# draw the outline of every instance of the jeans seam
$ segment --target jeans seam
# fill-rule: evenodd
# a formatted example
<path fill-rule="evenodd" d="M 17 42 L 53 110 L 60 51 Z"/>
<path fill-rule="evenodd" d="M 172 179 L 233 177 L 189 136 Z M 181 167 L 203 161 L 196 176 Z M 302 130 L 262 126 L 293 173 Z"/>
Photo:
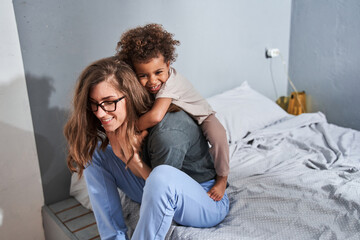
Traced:
<path fill-rule="evenodd" d="M 161 229 L 163 226 L 165 221 L 164 220 L 167 215 L 167 211 L 171 211 L 170 212 L 169 216 L 171 213 L 172 212 L 174 212 L 174 210 L 171 206 L 170 208 L 168 207 L 173 205 L 170 203 L 170 199 L 168 198 L 167 204 L 164 215 L 163 215 L 160 226 L 159 227 L 155 234 L 154 239 L 155 240 L 156 240 L 159 234 L 160 231 L 161 233 Z M 172 215 L 174 215 L 173 213 Z"/>

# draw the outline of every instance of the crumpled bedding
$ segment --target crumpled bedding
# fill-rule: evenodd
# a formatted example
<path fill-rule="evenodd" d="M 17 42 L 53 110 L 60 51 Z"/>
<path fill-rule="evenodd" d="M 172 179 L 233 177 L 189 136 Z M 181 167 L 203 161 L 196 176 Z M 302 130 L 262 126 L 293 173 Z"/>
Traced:
<path fill-rule="evenodd" d="M 260 130 L 253 132 L 237 143 L 231 155 L 228 193 L 231 203 L 229 214 L 223 222 L 214 228 L 201 229 L 178 226 L 172 227 L 170 235 L 172 239 L 342 239 L 360 239 L 360 132 L 327 123 L 325 116 L 321 113 L 313 113 L 291 117 Z"/>
<path fill-rule="evenodd" d="M 360 239 L 360 131 L 344 128 L 329 123 L 321 112 L 287 117 L 263 129 L 252 132 L 239 141 L 230 146 L 230 168 L 228 193 L 230 201 L 230 212 L 223 222 L 212 228 L 196 228 L 180 226 L 173 223 L 165 239 L 181 240 L 216 239 L 236 240 L 243 239 Z M 139 204 L 134 203 L 121 193 L 122 204 L 130 235 L 135 227 L 138 217 Z"/>

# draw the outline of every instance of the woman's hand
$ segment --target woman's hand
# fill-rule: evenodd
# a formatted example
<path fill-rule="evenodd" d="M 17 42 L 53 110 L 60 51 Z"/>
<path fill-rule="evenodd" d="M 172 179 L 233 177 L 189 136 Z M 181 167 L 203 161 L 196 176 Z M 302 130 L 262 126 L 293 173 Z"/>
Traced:
<path fill-rule="evenodd" d="M 151 171 L 150 167 L 145 164 L 140 157 L 139 153 L 141 149 L 142 142 L 148 133 L 146 130 L 140 133 L 133 136 L 135 144 L 132 147 L 134 154 L 131 160 L 129 161 L 131 154 L 131 149 L 127 144 L 125 140 L 125 136 L 124 131 L 119 131 L 111 133 L 107 133 L 110 143 L 114 152 L 116 156 L 122 160 L 132 172 L 135 175 L 142 178 L 146 180 L 149 175 Z"/>
<path fill-rule="evenodd" d="M 140 157 L 138 152 L 135 152 L 133 157 L 131 161 L 129 162 L 127 166 L 136 176 L 141 177 L 146 180 L 149 175 L 151 171 L 150 167 L 146 164 L 144 163 Z"/>
<path fill-rule="evenodd" d="M 145 163 L 144 163 L 140 157 L 139 153 L 141 150 L 142 143 L 145 137 L 147 136 L 148 132 L 145 130 L 138 134 L 134 135 L 135 144 L 133 147 L 134 153 L 133 158 L 127 164 L 127 166 L 136 176 L 141 177 L 146 180 L 149 175 L 151 171 L 150 167 Z"/>
<path fill-rule="evenodd" d="M 148 134 L 148 131 L 146 130 L 144 130 L 139 133 L 141 134 L 136 134 L 134 137 L 135 143 L 136 141 L 136 145 L 134 147 L 137 151 L 137 152 L 141 151 L 141 149 L 142 143 L 145 138 Z"/>

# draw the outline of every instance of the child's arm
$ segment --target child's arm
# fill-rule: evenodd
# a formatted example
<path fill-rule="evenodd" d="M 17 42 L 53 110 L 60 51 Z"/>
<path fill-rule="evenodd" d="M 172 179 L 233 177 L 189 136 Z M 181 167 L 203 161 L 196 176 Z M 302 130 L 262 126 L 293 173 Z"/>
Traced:
<path fill-rule="evenodd" d="M 141 131 L 154 126 L 161 121 L 167 112 L 168 109 L 173 99 L 169 98 L 157 98 L 154 103 L 150 111 L 149 111 L 140 117 L 137 123 L 137 127 L 139 131 Z"/>

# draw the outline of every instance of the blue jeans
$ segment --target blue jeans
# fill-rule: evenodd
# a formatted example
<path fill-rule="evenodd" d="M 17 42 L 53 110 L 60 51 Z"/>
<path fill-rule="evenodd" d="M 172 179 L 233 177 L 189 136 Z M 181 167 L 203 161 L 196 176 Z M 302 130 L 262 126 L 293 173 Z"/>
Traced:
<path fill-rule="evenodd" d="M 184 226 L 199 227 L 211 227 L 216 225 L 224 219 L 229 210 L 229 201 L 226 193 L 222 200 L 217 202 L 208 197 L 207 192 L 213 185 L 215 181 L 211 180 L 200 184 L 183 172 L 173 167 L 166 165 L 161 165 L 154 168 L 146 182 L 142 179 L 137 177 L 129 170 L 125 170 L 125 165 L 113 152 L 109 145 L 104 152 L 100 150 L 96 150 L 93 156 L 92 163 L 86 167 L 84 174 L 90 199 L 96 219 L 101 239 L 127 239 L 127 228 L 124 221 L 120 199 L 117 188 L 120 188 L 131 200 L 141 203 L 139 220 L 132 238 L 137 240 L 148 239 L 164 239 L 170 227 L 172 220 Z"/>

